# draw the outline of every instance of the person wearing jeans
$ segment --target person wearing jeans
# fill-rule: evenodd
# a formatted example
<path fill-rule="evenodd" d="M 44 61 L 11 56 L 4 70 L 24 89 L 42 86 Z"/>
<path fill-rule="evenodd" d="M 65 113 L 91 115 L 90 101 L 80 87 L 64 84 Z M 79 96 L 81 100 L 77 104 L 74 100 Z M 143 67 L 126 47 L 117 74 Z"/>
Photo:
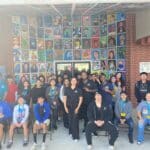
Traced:
<path fill-rule="evenodd" d="M 123 93 L 122 91 L 120 100 L 117 101 L 115 107 L 115 117 L 116 115 L 114 122 L 117 128 L 118 126 L 118 124 L 127 124 L 129 128 L 128 139 L 129 137 L 129 142 L 132 143 L 133 143 L 133 131 L 134 123 L 132 117 L 132 105 L 130 101 L 128 101 L 127 96 L 127 95 L 124 91 Z"/>
<path fill-rule="evenodd" d="M 139 118 L 138 123 L 138 129 L 137 144 L 138 144 L 140 145 L 143 141 L 144 143 L 144 132 L 145 126 L 150 125 L 150 92 L 146 94 L 146 101 L 143 101 L 138 105 L 137 110 L 138 120 Z"/>

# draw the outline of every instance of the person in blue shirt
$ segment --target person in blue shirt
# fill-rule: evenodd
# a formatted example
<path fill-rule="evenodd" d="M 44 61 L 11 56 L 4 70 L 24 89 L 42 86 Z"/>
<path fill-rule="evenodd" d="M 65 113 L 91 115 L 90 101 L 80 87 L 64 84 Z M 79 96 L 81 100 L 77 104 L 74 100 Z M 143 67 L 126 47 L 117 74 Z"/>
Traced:
<path fill-rule="evenodd" d="M 41 129 L 43 130 L 43 138 L 41 150 L 45 150 L 45 145 L 46 137 L 47 129 L 50 123 L 50 119 L 49 121 L 50 116 L 50 112 L 51 112 L 49 103 L 45 101 L 46 100 L 42 97 L 38 97 L 37 103 L 34 108 L 34 112 L 35 122 L 33 126 L 33 131 L 34 143 L 31 149 L 31 150 L 35 150 L 37 145 L 37 131 Z"/>
<path fill-rule="evenodd" d="M 7 85 L 3 78 L 1 72 L 0 74 L 0 100 L 5 100 L 6 95 L 7 91 Z"/>
<path fill-rule="evenodd" d="M 146 101 L 142 101 L 138 106 L 137 108 L 138 122 L 138 129 L 137 144 L 140 145 L 143 141 L 144 143 L 144 132 L 145 126 L 150 125 L 150 93 L 149 91 L 146 95 Z"/>
<path fill-rule="evenodd" d="M 4 127 L 6 127 L 7 126 L 10 119 L 12 115 L 11 109 L 9 105 L 6 101 L 2 100 L 0 100 L 0 150 L 2 148 L 1 144 L 3 136 Z"/>

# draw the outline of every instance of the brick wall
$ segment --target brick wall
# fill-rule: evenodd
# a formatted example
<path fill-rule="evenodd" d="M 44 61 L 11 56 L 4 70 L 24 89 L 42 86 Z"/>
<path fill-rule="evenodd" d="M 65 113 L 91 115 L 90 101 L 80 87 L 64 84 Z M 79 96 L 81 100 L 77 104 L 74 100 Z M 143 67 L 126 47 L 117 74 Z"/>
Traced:
<path fill-rule="evenodd" d="M 126 24 L 127 34 L 127 46 L 126 57 L 126 61 L 127 75 L 126 73 L 127 79 L 127 88 L 129 92 L 129 96 L 134 105 L 135 107 L 136 105 L 136 99 L 134 95 L 134 86 L 136 82 L 139 78 L 139 63 L 142 62 L 150 62 L 150 46 L 142 46 L 136 43 L 135 40 L 135 14 L 127 14 Z M 149 77 L 150 79 L 150 74 Z"/>

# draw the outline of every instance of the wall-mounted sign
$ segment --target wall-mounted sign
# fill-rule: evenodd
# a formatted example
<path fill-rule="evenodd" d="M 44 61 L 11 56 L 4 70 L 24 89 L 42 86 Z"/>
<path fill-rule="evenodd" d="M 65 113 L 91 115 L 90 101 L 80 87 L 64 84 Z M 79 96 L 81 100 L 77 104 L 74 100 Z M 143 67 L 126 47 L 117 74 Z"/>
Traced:
<path fill-rule="evenodd" d="M 140 62 L 139 67 L 140 73 L 143 72 L 145 72 L 150 73 L 150 62 Z"/>

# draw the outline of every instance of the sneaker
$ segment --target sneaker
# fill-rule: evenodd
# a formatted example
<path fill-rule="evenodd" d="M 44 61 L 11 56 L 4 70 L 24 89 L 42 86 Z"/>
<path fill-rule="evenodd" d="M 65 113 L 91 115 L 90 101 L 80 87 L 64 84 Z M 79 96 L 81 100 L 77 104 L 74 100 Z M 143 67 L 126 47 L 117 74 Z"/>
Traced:
<path fill-rule="evenodd" d="M 36 148 L 37 144 L 35 143 L 34 143 L 31 148 L 31 150 L 36 150 Z"/>
<path fill-rule="evenodd" d="M 78 142 L 78 139 L 74 139 L 75 142 Z"/>
<path fill-rule="evenodd" d="M 41 148 L 41 150 L 46 150 L 46 146 L 45 143 L 42 143 Z"/>
<path fill-rule="evenodd" d="M 11 147 L 13 143 L 14 142 L 10 141 L 7 143 L 7 148 L 11 148 Z"/>
<path fill-rule="evenodd" d="M 137 144 L 140 145 L 143 143 L 141 141 L 137 141 Z"/>
<path fill-rule="evenodd" d="M 114 150 L 114 146 L 112 145 L 110 145 L 109 148 L 109 150 Z"/>
<path fill-rule="evenodd" d="M 24 140 L 23 142 L 23 146 L 27 146 L 28 144 L 28 140 Z"/>
<path fill-rule="evenodd" d="M 92 145 L 88 145 L 87 148 L 88 150 L 92 150 Z"/>

